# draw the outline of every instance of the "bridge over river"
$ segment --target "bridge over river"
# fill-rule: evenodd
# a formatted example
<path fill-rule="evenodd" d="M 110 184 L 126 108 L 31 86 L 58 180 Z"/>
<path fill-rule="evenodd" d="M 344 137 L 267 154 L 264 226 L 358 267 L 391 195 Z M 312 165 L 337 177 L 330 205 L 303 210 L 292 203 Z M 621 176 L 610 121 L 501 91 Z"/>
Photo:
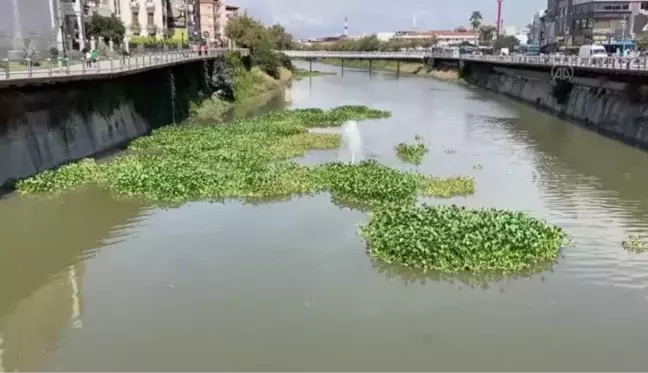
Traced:
<path fill-rule="evenodd" d="M 73 64 L 67 59 L 45 59 L 40 66 L 35 66 L 30 60 L 26 60 L 24 65 L 14 65 L 5 58 L 3 68 L 0 72 L 0 87 L 29 85 L 93 79 L 102 79 L 138 73 L 146 71 L 204 60 L 210 60 L 229 51 L 239 51 L 244 55 L 248 54 L 248 49 L 238 48 L 231 49 L 221 48 L 201 52 L 188 50 L 172 50 L 145 54 L 124 56 L 119 58 L 100 59 L 95 65 L 88 66 L 82 61 Z"/>
<path fill-rule="evenodd" d="M 609 57 L 592 59 L 575 56 L 537 56 L 515 55 L 504 56 L 492 55 L 460 55 L 448 53 L 432 53 L 425 51 L 388 52 L 325 51 L 299 51 L 287 50 L 282 52 L 292 58 L 310 60 L 328 58 L 343 59 L 383 60 L 408 61 L 417 61 L 429 63 L 433 65 L 440 63 L 463 67 L 467 64 L 486 64 L 496 66 L 527 68 L 535 70 L 548 70 L 556 66 L 571 67 L 575 72 L 622 75 L 640 75 L 648 77 L 648 58 Z"/>

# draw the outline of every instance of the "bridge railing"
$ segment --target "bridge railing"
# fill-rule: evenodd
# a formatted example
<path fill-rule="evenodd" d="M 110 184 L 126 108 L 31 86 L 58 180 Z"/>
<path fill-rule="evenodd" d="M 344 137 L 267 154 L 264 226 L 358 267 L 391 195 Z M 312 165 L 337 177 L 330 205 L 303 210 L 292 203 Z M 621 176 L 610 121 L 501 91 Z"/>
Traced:
<path fill-rule="evenodd" d="M 215 57 L 229 51 L 239 51 L 244 55 L 248 53 L 248 49 L 237 48 L 233 49 L 221 48 L 219 49 L 210 49 L 205 51 L 177 50 L 137 55 L 127 55 L 116 58 L 104 58 L 94 62 L 85 60 L 72 62 L 68 59 L 64 58 L 53 59 L 49 58 L 41 62 L 38 67 L 30 58 L 20 62 L 3 59 L 0 71 L 0 82 L 13 80 L 45 78 L 49 77 L 95 75 L 106 75 L 135 70 L 146 69 L 152 67 L 206 59 Z"/>
<path fill-rule="evenodd" d="M 281 52 L 290 57 L 301 58 L 324 58 L 329 57 L 334 58 L 347 57 L 352 58 L 356 57 L 367 58 L 422 58 L 426 55 L 425 51 L 388 52 L 381 52 L 375 51 L 371 52 L 357 51 L 310 51 L 286 50 Z"/>
<path fill-rule="evenodd" d="M 642 57 L 604 57 L 584 58 L 576 56 L 536 56 L 514 55 L 505 56 L 493 55 L 462 55 L 458 57 L 456 55 L 440 53 L 436 53 L 426 56 L 431 58 L 450 59 L 479 61 L 490 62 L 501 64 L 521 64 L 530 65 L 561 66 L 584 67 L 626 70 L 648 70 L 648 58 Z"/>

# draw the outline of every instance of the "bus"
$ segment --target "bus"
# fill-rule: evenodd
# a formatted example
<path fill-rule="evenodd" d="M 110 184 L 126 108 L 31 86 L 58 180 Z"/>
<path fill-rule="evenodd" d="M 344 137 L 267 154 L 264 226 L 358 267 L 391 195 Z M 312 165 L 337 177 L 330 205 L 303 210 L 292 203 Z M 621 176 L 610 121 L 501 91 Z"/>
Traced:
<path fill-rule="evenodd" d="M 526 44 L 524 45 L 520 45 L 519 48 L 519 52 L 522 54 L 530 56 L 539 56 L 540 54 L 540 48 L 538 45 L 530 44 Z"/>

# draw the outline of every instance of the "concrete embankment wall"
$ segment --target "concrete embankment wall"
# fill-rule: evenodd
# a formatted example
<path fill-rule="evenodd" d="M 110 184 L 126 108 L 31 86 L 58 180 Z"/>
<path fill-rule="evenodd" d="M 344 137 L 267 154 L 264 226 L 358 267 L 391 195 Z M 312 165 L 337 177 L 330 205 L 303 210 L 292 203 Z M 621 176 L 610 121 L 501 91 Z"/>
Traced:
<path fill-rule="evenodd" d="M 648 87 L 637 82 L 629 83 L 615 81 L 609 77 L 589 78 L 574 78 L 569 81 L 556 82 L 551 79 L 550 72 L 538 72 L 519 69 L 510 69 L 482 64 L 467 65 L 462 72 L 465 80 L 470 84 L 529 103 L 563 118 L 573 120 L 605 135 L 619 139 L 632 145 L 648 148 Z"/>
<path fill-rule="evenodd" d="M 190 103 L 200 98 L 200 94 L 208 90 L 205 72 L 211 69 L 202 62 L 194 62 L 106 80 L 88 80 L 38 87 L 34 86 L 0 90 L 0 187 L 10 186 L 15 180 L 27 177 L 68 162 L 95 155 L 117 147 L 154 129 L 188 117 Z"/>

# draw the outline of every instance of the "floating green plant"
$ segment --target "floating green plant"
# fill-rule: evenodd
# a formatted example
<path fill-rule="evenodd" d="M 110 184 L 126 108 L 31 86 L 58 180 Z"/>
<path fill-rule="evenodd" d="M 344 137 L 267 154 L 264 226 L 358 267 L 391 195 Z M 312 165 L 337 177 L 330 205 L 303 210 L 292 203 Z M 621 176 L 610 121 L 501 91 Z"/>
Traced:
<path fill-rule="evenodd" d="M 399 143 L 396 147 L 397 154 L 403 161 L 417 165 L 419 165 L 422 161 L 424 156 L 428 151 L 424 144 L 420 143 L 414 144 Z"/>
<path fill-rule="evenodd" d="M 562 231 L 522 214 L 495 210 L 471 211 L 453 207 L 416 207 L 417 196 L 444 198 L 472 194 L 475 189 L 474 179 L 463 176 L 441 178 L 395 169 L 371 160 L 353 164 L 335 162 L 316 165 L 301 165 L 290 159 L 304 155 L 309 149 L 332 149 L 341 146 L 339 134 L 308 132 L 313 127 L 340 126 L 344 121 L 388 117 L 391 113 L 362 106 L 343 106 L 329 110 L 315 109 L 282 110 L 224 125 L 194 125 L 165 127 L 132 142 L 126 153 L 100 164 L 92 160 L 85 160 L 34 176 L 18 183 L 18 191 L 24 194 L 58 193 L 93 183 L 119 196 L 149 199 L 164 204 L 176 204 L 192 200 L 207 200 L 240 199 L 253 202 L 329 191 L 333 202 L 376 211 L 372 218 L 361 232 L 369 244 L 371 254 L 386 261 L 413 267 L 446 271 L 469 270 L 476 271 L 496 269 L 511 270 L 527 268 L 537 261 L 555 259 L 563 236 Z"/>
<path fill-rule="evenodd" d="M 635 253 L 642 253 L 648 250 L 648 245 L 645 239 L 642 238 L 638 235 L 630 235 L 627 240 L 623 241 L 622 245 L 627 251 Z"/>
<path fill-rule="evenodd" d="M 491 271 L 511 272 L 531 268 L 543 262 L 555 261 L 559 257 L 560 249 L 568 243 L 564 232 L 557 227 L 519 212 L 512 212 L 494 209 L 472 210 L 455 206 L 395 206 L 391 205 L 374 211 L 369 222 L 361 228 L 361 234 L 367 241 L 369 253 L 373 256 L 388 262 L 426 270 L 431 269 L 447 272 L 470 271 L 476 272 Z"/>
<path fill-rule="evenodd" d="M 424 196 L 442 198 L 448 198 L 456 196 L 464 196 L 473 194 L 475 191 L 475 183 L 473 178 L 465 176 L 457 176 L 446 178 L 440 178 L 428 176 L 420 176 L 420 182 L 421 194 Z"/>
<path fill-rule="evenodd" d="M 331 149 L 340 147 L 341 139 L 339 134 L 308 132 L 311 127 L 340 125 L 349 119 L 386 118 L 390 113 L 361 106 L 343 106 L 328 110 L 316 109 L 302 109 L 275 111 L 259 117 L 242 120 L 229 125 L 213 126 L 208 125 L 174 126 L 157 130 L 150 136 L 141 138 L 132 142 L 127 153 L 98 166 L 92 159 L 65 166 L 55 171 L 48 171 L 19 183 L 18 188 L 21 193 L 61 192 L 89 183 L 95 183 L 119 195 L 145 198 L 157 201 L 174 203 L 192 200 L 219 200 L 229 198 L 269 198 L 329 191 L 334 198 L 372 207 L 384 204 L 412 204 L 420 194 L 442 197 L 465 194 L 471 189 L 453 179 L 439 179 L 390 168 L 375 161 L 367 161 L 356 164 L 331 163 L 313 166 L 299 165 L 289 158 L 303 156 L 308 149 Z"/>

